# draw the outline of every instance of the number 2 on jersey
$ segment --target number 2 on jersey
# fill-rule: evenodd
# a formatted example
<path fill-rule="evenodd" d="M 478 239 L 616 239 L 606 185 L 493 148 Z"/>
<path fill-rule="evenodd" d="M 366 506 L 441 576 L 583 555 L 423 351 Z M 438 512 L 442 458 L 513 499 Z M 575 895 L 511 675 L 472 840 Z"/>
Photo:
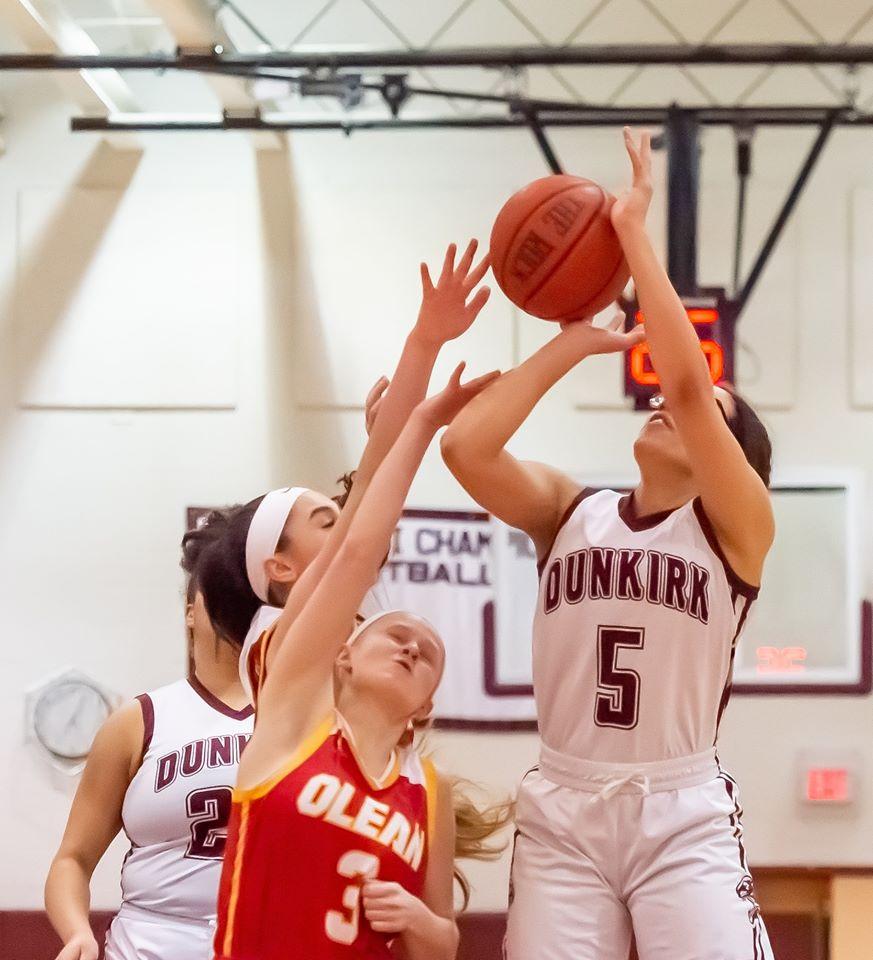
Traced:
<path fill-rule="evenodd" d="M 222 860 L 225 850 L 227 830 L 232 804 L 232 790 L 228 785 L 196 790 L 189 794 L 186 801 L 187 815 L 192 821 L 190 828 L 191 837 L 185 854 L 185 858 Z"/>
<path fill-rule="evenodd" d="M 345 887 L 342 897 L 342 905 L 350 915 L 338 910 L 328 911 L 325 918 L 325 932 L 332 941 L 349 946 L 358 938 L 360 915 L 361 883 L 364 879 L 374 879 L 378 874 L 380 863 L 375 855 L 352 849 L 341 856 L 337 865 L 339 875 L 356 881 Z"/>
<path fill-rule="evenodd" d="M 644 629 L 609 626 L 599 626 L 597 640 L 598 668 L 598 686 L 595 701 L 595 725 L 627 729 L 635 728 L 638 720 L 640 685 L 640 677 L 636 671 L 617 667 L 616 660 L 620 649 L 642 649 L 644 645 Z"/>

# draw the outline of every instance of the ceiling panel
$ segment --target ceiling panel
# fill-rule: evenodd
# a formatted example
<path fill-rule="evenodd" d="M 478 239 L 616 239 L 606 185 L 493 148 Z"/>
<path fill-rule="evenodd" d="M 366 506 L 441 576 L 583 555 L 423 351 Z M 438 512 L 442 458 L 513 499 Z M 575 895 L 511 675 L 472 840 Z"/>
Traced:
<path fill-rule="evenodd" d="M 540 42 L 538 38 L 508 7 L 498 0 L 476 0 L 461 11 L 448 27 L 438 35 L 433 45 L 436 48 L 482 46 L 536 45 Z"/>
<path fill-rule="evenodd" d="M 721 44 L 774 42 L 781 43 L 813 43 L 818 39 L 790 10 L 777 0 L 749 0 L 711 38 L 712 42 Z"/>
<path fill-rule="evenodd" d="M 676 37 L 673 30 L 645 4 L 637 0 L 611 0 L 599 9 L 596 13 L 573 38 L 573 44 L 597 44 L 676 43 Z"/>

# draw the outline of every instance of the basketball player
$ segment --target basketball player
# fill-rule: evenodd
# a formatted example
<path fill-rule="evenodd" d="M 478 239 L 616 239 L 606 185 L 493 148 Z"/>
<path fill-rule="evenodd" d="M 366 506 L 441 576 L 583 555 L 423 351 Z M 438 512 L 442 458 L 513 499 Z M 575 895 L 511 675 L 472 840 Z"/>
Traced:
<path fill-rule="evenodd" d="M 743 845 L 736 783 L 718 766 L 714 745 L 721 715 L 728 701 L 734 646 L 758 591 L 765 558 L 775 534 L 769 495 L 770 444 L 764 427 L 746 402 L 726 387 L 713 388 L 699 342 L 645 232 L 645 218 L 651 197 L 649 136 L 638 146 L 626 129 L 625 142 L 633 167 L 633 188 L 616 201 L 610 213 L 634 279 L 662 395 L 633 445 L 641 480 L 629 495 L 583 487 L 553 467 L 517 460 L 504 448 L 543 395 L 574 366 L 593 354 L 625 351 L 644 335 L 574 321 L 532 357 L 494 384 L 463 411 L 443 438 L 444 459 L 473 498 L 504 521 L 528 533 L 536 544 L 541 580 L 533 631 L 533 671 L 542 745 L 540 765 L 524 777 L 519 794 L 506 953 L 509 960 L 626 960 L 632 929 L 641 960 L 763 960 L 772 956 L 754 895 Z"/>
<path fill-rule="evenodd" d="M 268 638 L 281 611 L 283 623 L 277 634 L 284 634 L 300 606 L 286 603 L 294 585 L 300 582 L 302 596 L 308 595 L 326 568 L 350 524 L 373 473 L 393 444 L 414 407 L 424 398 L 436 358 L 445 343 L 462 335 L 472 324 L 490 296 L 487 286 L 473 293 L 489 266 L 487 258 L 473 266 L 477 243 L 473 239 L 456 265 L 456 245 L 448 247 L 437 283 L 433 284 L 427 266 L 421 263 L 422 303 L 416 324 L 406 340 L 394 377 L 383 396 L 388 381 L 379 381 L 368 398 L 369 439 L 342 508 L 324 494 L 302 487 L 278 489 L 245 505 L 214 513 L 208 522 L 216 521 L 223 528 L 220 540 L 205 555 L 200 576 L 207 609 L 218 632 L 241 649 L 240 670 L 243 681 L 256 703 L 260 669 L 266 670 L 277 649 Z"/>
<path fill-rule="evenodd" d="M 444 666 L 444 646 L 429 624 L 410 614 L 395 610 L 376 614 L 348 635 L 361 602 L 378 575 L 412 480 L 434 433 L 497 375 L 492 373 L 461 386 L 462 364 L 441 393 L 417 406 L 373 478 L 331 562 L 286 630 L 281 618 L 275 632 L 277 653 L 260 689 L 257 727 L 241 764 L 220 891 L 216 953 L 223 960 L 326 960 L 391 958 L 390 942 L 398 939 L 408 960 L 449 960 L 455 956 L 458 937 L 453 915 L 454 814 L 449 790 L 437 787 L 434 771 L 407 743 L 411 724 L 427 715 Z"/>
<path fill-rule="evenodd" d="M 56 960 L 98 960 L 98 945 L 89 924 L 89 884 L 94 868 L 121 828 L 132 843 L 121 873 L 122 905 L 106 937 L 106 960 L 209 960 L 215 927 L 217 890 L 239 757 L 252 731 L 253 710 L 239 682 L 237 650 L 214 634 L 194 577 L 189 578 L 186 617 L 195 669 L 192 676 L 142 695 L 113 714 L 97 734 L 69 815 L 66 831 L 46 880 L 45 901 L 49 917 L 64 945 Z M 188 544 L 187 562 L 196 562 L 197 537 Z"/>

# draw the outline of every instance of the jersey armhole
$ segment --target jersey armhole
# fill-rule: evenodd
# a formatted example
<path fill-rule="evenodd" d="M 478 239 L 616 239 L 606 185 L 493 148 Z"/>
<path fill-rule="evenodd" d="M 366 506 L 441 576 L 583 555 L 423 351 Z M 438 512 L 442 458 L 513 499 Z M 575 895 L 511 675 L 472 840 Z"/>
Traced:
<path fill-rule="evenodd" d="M 746 582 L 732 568 L 719 542 L 714 528 L 704 508 L 701 498 L 697 497 L 693 502 L 693 510 L 703 533 L 710 547 L 718 558 L 722 565 L 729 584 L 734 591 L 750 600 L 756 600 L 761 589 Z"/>
<path fill-rule="evenodd" d="M 537 562 L 538 575 L 541 577 L 553 550 L 556 541 L 561 531 L 572 516 L 582 501 L 588 497 L 600 491 L 595 487 L 583 487 L 581 491 L 576 495 L 563 514 L 556 528 L 551 542 Z"/>
<path fill-rule="evenodd" d="M 139 702 L 141 708 L 143 723 L 143 732 L 142 753 L 140 759 L 140 764 L 150 748 L 154 733 L 154 705 L 152 699 L 149 694 L 145 693 L 134 698 Z"/>
<path fill-rule="evenodd" d="M 300 744 L 280 767 L 260 782 L 251 787 L 245 788 L 235 787 L 233 791 L 233 802 L 246 802 L 261 798 L 269 793 L 275 786 L 312 756 L 327 740 L 335 726 L 335 716 L 331 714 L 324 718 Z"/>

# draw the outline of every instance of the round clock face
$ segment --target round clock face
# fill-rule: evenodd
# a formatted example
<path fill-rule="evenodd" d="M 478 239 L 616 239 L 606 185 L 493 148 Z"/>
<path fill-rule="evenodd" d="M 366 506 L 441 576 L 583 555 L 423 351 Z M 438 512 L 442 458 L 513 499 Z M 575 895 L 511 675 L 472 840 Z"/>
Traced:
<path fill-rule="evenodd" d="M 35 704 L 33 718 L 34 731 L 41 744 L 51 753 L 57 757 L 68 760 L 82 760 L 87 756 L 97 732 L 111 712 L 111 706 L 101 690 L 88 682 L 78 679 L 66 679 L 51 685 L 44 690 Z"/>

